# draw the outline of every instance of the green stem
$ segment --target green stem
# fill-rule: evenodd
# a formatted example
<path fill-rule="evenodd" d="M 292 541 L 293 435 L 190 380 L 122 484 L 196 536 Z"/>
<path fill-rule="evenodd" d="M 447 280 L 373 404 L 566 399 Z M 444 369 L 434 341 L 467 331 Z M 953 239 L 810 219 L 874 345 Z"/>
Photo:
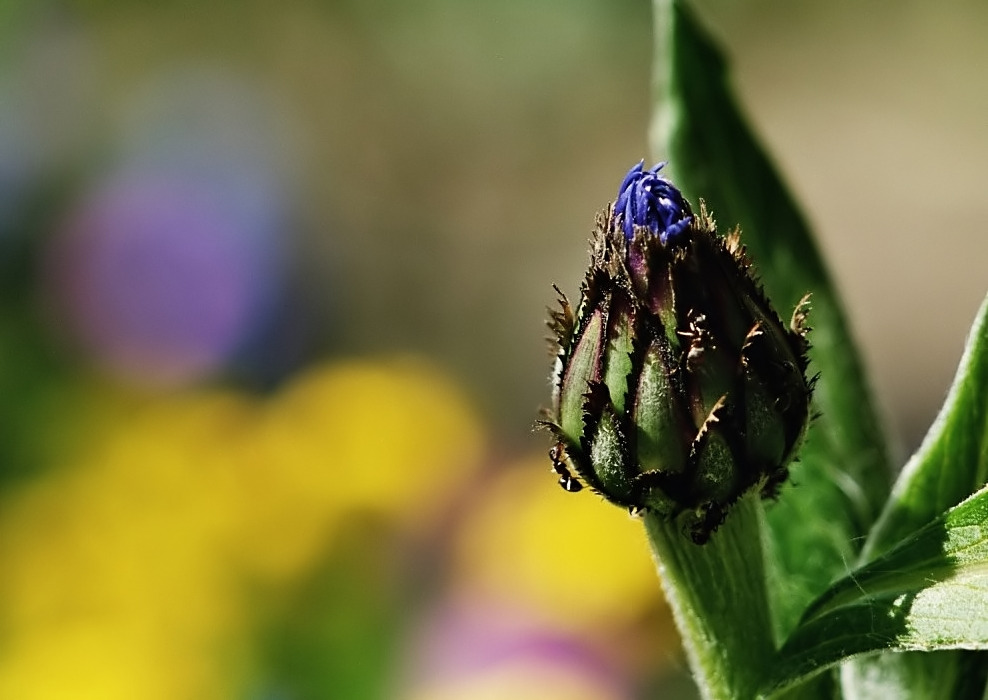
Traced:
<path fill-rule="evenodd" d="M 652 514 L 645 515 L 646 529 L 667 598 L 683 640 L 690 666 L 703 697 L 709 700 L 745 699 L 756 697 L 759 684 L 775 654 L 763 566 L 761 506 L 757 492 L 746 495 L 730 509 L 727 519 L 706 544 L 698 545 L 683 533 L 681 525 Z"/>

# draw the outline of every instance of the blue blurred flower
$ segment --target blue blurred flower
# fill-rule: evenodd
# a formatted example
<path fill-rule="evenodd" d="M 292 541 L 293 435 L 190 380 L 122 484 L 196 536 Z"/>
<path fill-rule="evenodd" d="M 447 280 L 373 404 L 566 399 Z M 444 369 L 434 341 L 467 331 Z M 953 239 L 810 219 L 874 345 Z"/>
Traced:
<path fill-rule="evenodd" d="M 692 221 L 692 215 L 689 206 L 677 188 L 658 173 L 667 163 L 659 163 L 649 170 L 643 170 L 644 161 L 640 161 L 629 171 L 620 187 L 614 210 L 615 221 L 622 225 L 626 237 L 630 240 L 633 236 L 635 227 L 645 227 L 658 235 L 663 245 L 686 229 Z"/>

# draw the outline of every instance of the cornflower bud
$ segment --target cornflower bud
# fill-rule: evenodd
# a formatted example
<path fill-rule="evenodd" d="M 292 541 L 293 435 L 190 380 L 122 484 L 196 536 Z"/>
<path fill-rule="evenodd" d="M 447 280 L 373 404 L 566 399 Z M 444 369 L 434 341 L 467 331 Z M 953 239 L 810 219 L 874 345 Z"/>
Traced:
<path fill-rule="evenodd" d="M 560 290 L 560 310 L 549 312 L 556 359 L 553 375 L 553 398 L 546 425 L 557 439 L 549 454 L 560 484 L 568 491 L 580 491 L 584 482 L 607 499 L 634 512 L 647 509 L 669 519 L 682 517 L 685 529 L 695 542 L 703 544 L 721 523 L 731 505 L 748 489 L 758 488 L 764 497 L 774 497 L 789 474 L 787 469 L 805 433 L 812 382 L 807 380 L 806 296 L 796 308 L 788 327 L 780 320 L 754 278 L 737 230 L 722 238 L 702 203 L 696 215 L 677 189 L 658 173 L 665 163 L 644 171 L 642 162 L 633 167 L 620 187 L 616 202 L 598 215 L 592 239 L 591 260 L 575 311 Z"/>

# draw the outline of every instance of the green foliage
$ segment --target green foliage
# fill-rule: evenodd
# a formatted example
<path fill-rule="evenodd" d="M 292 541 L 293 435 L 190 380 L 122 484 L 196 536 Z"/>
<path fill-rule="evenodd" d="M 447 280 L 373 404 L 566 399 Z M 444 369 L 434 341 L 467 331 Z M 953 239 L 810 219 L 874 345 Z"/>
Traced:
<path fill-rule="evenodd" d="M 776 630 L 781 636 L 792 627 L 804 606 L 857 557 L 856 544 L 862 542 L 888 493 L 890 468 L 882 435 L 837 294 L 827 274 L 807 224 L 782 181 L 735 106 L 727 81 L 726 66 L 721 54 L 681 3 L 657 0 L 657 78 L 661 90 L 653 129 L 656 153 L 669 158 L 678 185 L 691 200 L 704 199 L 725 230 L 737 224 L 770 299 L 781 312 L 794 308 L 804 293 L 812 292 L 810 371 L 821 373 L 813 399 L 820 416 L 812 425 L 791 479 L 801 487 L 789 489 L 768 513 L 770 566 L 778 570 L 776 599 L 785 602 L 776 609 Z M 803 527 L 791 527 L 797 519 Z"/>
<path fill-rule="evenodd" d="M 877 559 L 838 581 L 806 611 L 803 621 L 786 641 L 767 687 L 778 688 L 833 665 L 853 655 L 879 651 L 929 650 L 959 648 L 988 648 L 988 489 L 984 489 L 926 526 Z"/>
<path fill-rule="evenodd" d="M 813 403 L 821 415 L 812 425 L 791 480 L 776 504 L 768 504 L 763 521 L 764 575 L 778 652 L 756 664 L 766 671 L 761 690 L 793 697 L 832 697 L 838 692 L 831 675 L 819 673 L 849 660 L 841 675 L 843 697 L 870 698 L 983 697 L 988 664 L 977 650 L 988 649 L 988 491 L 982 488 L 988 479 L 988 303 L 980 311 L 947 402 L 919 451 L 907 465 L 889 497 L 890 466 L 883 437 L 841 305 L 805 221 L 779 176 L 735 105 L 728 83 L 725 59 L 681 1 L 656 0 L 656 110 L 652 136 L 656 156 L 670 159 L 674 180 L 691 201 L 704 200 L 725 231 L 737 223 L 769 297 L 779 309 L 793 308 L 804 293 L 812 292 L 811 370 L 821 373 Z M 963 651 L 874 655 L 878 652 L 949 650 Z M 730 697 L 717 689 L 700 687 L 706 697 Z M 685 579 L 666 583 L 668 589 L 692 584 Z M 863 565 L 848 574 L 848 567 L 857 561 Z M 747 605 L 742 592 L 733 603 Z M 711 607 L 699 600 L 698 610 Z"/>
<path fill-rule="evenodd" d="M 988 480 L 988 300 L 980 309 L 967 341 L 966 347 L 950 392 L 940 413 L 920 448 L 906 465 L 879 520 L 869 535 L 863 554 L 868 559 L 883 552 L 896 542 L 983 486 Z"/>
<path fill-rule="evenodd" d="M 869 535 L 862 554 L 863 561 L 868 561 L 984 485 L 988 471 L 988 335 L 988 303 L 986 299 L 973 326 L 950 393 L 921 447 L 906 465 L 881 516 Z M 904 654 L 884 659 L 870 658 L 852 661 L 843 671 L 843 683 L 851 689 L 865 684 L 865 690 L 855 693 L 860 698 L 878 698 L 907 693 L 913 698 L 964 697 L 982 698 L 988 669 L 984 656 L 970 653 L 952 652 L 934 654 Z M 929 678 L 939 678 L 938 684 L 928 684 Z M 972 679 L 981 679 L 979 684 L 972 688 Z"/>

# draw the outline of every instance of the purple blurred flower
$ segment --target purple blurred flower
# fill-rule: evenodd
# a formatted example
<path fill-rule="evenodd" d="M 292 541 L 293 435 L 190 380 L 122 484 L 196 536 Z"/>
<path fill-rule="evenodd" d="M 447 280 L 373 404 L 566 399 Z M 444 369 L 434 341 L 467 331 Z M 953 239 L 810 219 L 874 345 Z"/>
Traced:
<path fill-rule="evenodd" d="M 504 679 L 514 672 L 541 673 L 547 679 L 564 677 L 580 687 L 593 691 L 593 696 L 621 700 L 632 697 L 632 681 L 591 642 L 569 632 L 542 625 L 525 611 L 482 604 L 464 606 L 454 606 L 439 611 L 412 641 L 411 677 L 404 686 L 411 691 L 410 697 L 428 697 L 449 688 L 487 690 L 494 679 Z"/>
<path fill-rule="evenodd" d="M 293 180 L 293 153 L 277 100 L 249 80 L 218 67 L 195 64 L 149 78 L 130 96 L 115 132 L 117 153 L 111 175 L 91 186 L 56 235 L 50 251 L 49 284 L 65 327 L 96 360 L 116 375 L 141 384 L 174 386 L 196 381 L 228 364 L 251 356 L 252 343 L 269 331 L 285 285 L 283 268 L 294 233 L 286 227 Z"/>
<path fill-rule="evenodd" d="M 270 232 L 252 227 L 244 218 L 235 198 L 203 182 L 139 173 L 107 183 L 72 211 L 50 250 L 49 269 L 56 303 L 69 329 L 87 350 L 112 372 L 142 384 L 173 385 L 194 381 L 219 367 L 256 326 L 277 285 L 278 266 Z"/>

